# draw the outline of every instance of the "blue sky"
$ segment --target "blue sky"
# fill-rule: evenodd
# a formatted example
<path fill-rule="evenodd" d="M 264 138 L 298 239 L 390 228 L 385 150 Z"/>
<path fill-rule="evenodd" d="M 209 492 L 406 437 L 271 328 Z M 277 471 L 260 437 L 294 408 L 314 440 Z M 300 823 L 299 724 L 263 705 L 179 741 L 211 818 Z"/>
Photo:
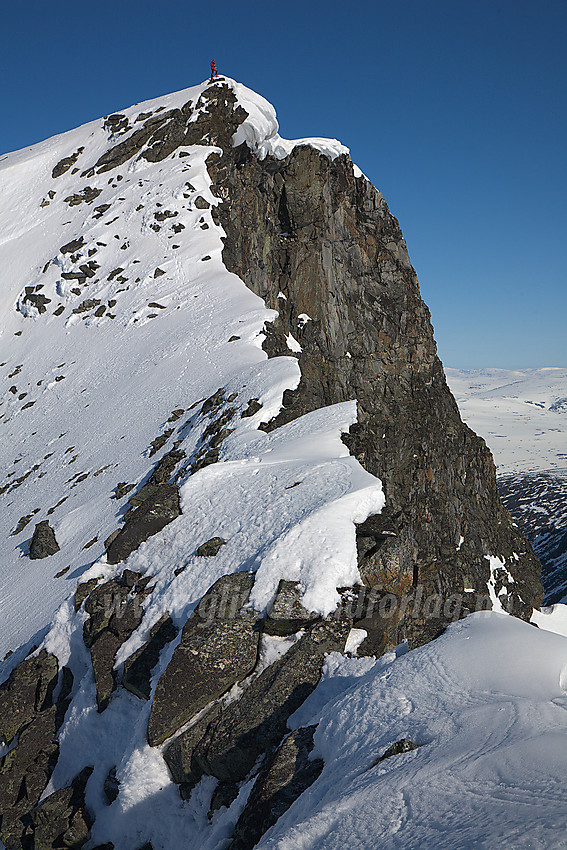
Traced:
<path fill-rule="evenodd" d="M 211 57 L 219 69 L 264 95 L 277 109 L 282 136 L 290 138 L 314 135 L 336 137 L 351 148 L 352 158 L 383 193 L 403 229 L 424 299 L 431 310 L 440 356 L 445 364 L 461 368 L 567 366 L 566 177 L 567 2 L 563 0 L 395 0 L 376 0 L 365 3 L 323 2 L 226 2 L 100 0 L 96 3 L 28 0 L 25 4 L 3 3 L 0 72 L 4 82 L 0 126 L 0 152 L 18 149 L 134 103 L 198 83 L 206 77 Z"/>

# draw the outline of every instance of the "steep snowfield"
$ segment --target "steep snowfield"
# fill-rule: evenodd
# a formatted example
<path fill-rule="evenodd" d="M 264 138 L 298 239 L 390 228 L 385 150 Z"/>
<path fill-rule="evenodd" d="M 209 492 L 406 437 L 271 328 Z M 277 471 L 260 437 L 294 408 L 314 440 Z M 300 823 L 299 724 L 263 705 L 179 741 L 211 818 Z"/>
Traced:
<path fill-rule="evenodd" d="M 235 411 L 230 437 L 222 444 L 220 463 L 189 478 L 182 492 L 184 514 L 165 534 L 143 546 L 134 558 L 155 572 L 157 563 L 171 571 L 214 532 L 230 541 L 211 574 L 204 575 L 188 592 L 190 601 L 223 572 L 260 567 L 256 601 L 266 603 L 280 574 L 303 580 L 311 604 L 325 612 L 334 606 L 337 584 L 349 584 L 357 575 L 353 519 L 360 521 L 383 506 L 380 484 L 351 459 L 339 436 L 356 420 L 355 401 L 314 415 L 270 438 L 256 428 L 278 412 L 284 390 L 298 385 L 299 371 L 295 357 L 268 360 L 261 348 L 263 323 L 275 315 L 221 263 L 222 230 L 213 224 L 210 207 L 220 202 L 211 194 L 205 160 L 215 148 L 197 145 L 173 152 L 163 163 L 131 158 L 124 166 L 90 178 L 81 177 L 107 149 L 127 137 L 101 119 L 0 160 L 0 348 L 2 459 L 0 537 L 4 542 L 0 563 L 0 656 L 33 638 L 37 642 L 59 604 L 73 593 L 78 579 L 99 558 L 104 562 L 104 539 L 117 527 L 128 498 L 114 499 L 117 483 L 140 484 L 161 456 L 178 442 L 190 459 L 208 422 L 198 414 L 202 402 L 222 386 Z M 242 85 L 229 81 L 250 117 L 238 131 L 261 153 L 294 145 L 279 138 L 274 107 Z M 137 117 L 197 101 L 207 83 L 124 110 L 123 114 L 135 130 Z M 61 550 L 45 560 L 29 560 L 26 550 L 36 522 L 49 519 Z M 53 180 L 53 166 L 80 150 L 73 168 Z M 83 284 L 63 274 L 80 274 L 85 263 L 97 263 Z M 240 418 L 250 399 L 258 399 L 262 409 L 251 417 Z M 152 442 L 164 432 L 168 437 L 163 448 L 149 460 Z M 46 296 L 41 314 L 26 294 Z M 331 140 L 327 145 L 329 156 L 347 150 Z M 100 192 L 92 201 L 83 193 L 85 186 Z M 74 240 L 82 240 L 81 247 L 66 247 Z"/>
<path fill-rule="evenodd" d="M 445 368 L 448 383 L 457 401 L 464 421 L 484 438 L 493 453 L 499 475 L 514 473 L 567 468 L 567 368 L 549 368 L 520 370 L 486 369 L 469 371 Z"/>

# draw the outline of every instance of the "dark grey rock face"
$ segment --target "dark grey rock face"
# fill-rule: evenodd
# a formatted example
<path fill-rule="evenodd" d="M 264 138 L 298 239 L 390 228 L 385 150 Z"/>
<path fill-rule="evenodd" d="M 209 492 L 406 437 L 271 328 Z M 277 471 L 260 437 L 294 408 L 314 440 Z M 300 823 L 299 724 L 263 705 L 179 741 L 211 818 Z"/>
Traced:
<path fill-rule="evenodd" d="M 45 711 L 38 713 L 30 723 L 20 733 L 17 746 L 3 757 L 0 763 L 0 810 L 2 817 L 0 828 L 0 838 L 8 850 L 19 850 L 25 845 L 23 841 L 27 831 L 23 821 L 37 804 L 50 778 L 59 754 L 59 746 L 55 739 L 57 710 L 55 705 Z"/>
<path fill-rule="evenodd" d="M 136 695 L 146 700 L 150 698 L 151 682 L 151 673 L 158 661 L 162 649 L 175 638 L 178 632 L 169 615 L 164 615 L 151 630 L 149 640 L 138 650 L 126 660 L 122 677 L 122 685 Z"/>
<path fill-rule="evenodd" d="M 235 782 L 243 780 L 252 769 L 259 755 L 267 752 L 279 743 L 286 731 L 287 720 L 312 692 L 318 683 L 325 652 L 342 651 L 350 626 L 346 620 L 332 618 L 315 626 L 280 659 L 263 671 L 248 687 L 238 701 L 229 705 L 221 714 L 218 720 L 211 723 L 193 754 L 193 767 L 222 781 Z"/>
<path fill-rule="evenodd" d="M 289 636 L 310 625 L 321 617 L 315 613 L 307 611 L 301 603 L 301 586 L 295 582 L 282 580 L 279 584 L 276 596 L 269 609 L 264 626 L 264 632 L 271 635 L 282 636 Z"/>
<path fill-rule="evenodd" d="M 275 427 L 318 407 L 357 398 L 358 422 L 343 439 L 365 468 L 383 480 L 387 503 L 381 517 L 385 531 L 359 566 L 365 582 L 401 595 L 413 586 L 422 585 L 427 595 L 462 593 L 466 585 L 484 592 L 489 575 L 488 555 L 504 556 L 516 582 L 509 598 L 512 612 L 524 617 L 541 602 L 540 566 L 530 546 L 499 501 L 493 459 L 484 441 L 463 424 L 436 353 L 429 312 L 422 300 L 400 228 L 381 195 L 364 177 L 356 178 L 350 158 L 341 156 L 332 161 L 308 146 L 296 147 L 286 159 L 260 161 L 244 146 L 208 158 L 214 193 L 231 201 L 214 207 L 213 214 L 226 232 L 223 262 L 281 315 L 268 330 L 264 347 L 270 355 L 291 354 L 284 339 L 291 332 L 303 349 L 298 356 L 302 377 L 298 390 L 284 394 L 284 408 L 269 427 Z M 401 620 L 398 639 L 405 637 L 406 620 Z M 277 299 L 281 290 L 288 300 Z M 309 322 L 298 319 L 307 313 Z"/>
<path fill-rule="evenodd" d="M 181 640 L 166 670 L 158 681 L 148 725 L 148 742 L 153 746 L 160 744 L 187 722 L 210 702 L 218 698 L 251 672 L 256 663 L 259 635 L 256 625 L 257 615 L 254 611 L 242 607 L 248 599 L 255 578 L 249 573 L 237 573 L 219 579 L 207 593 L 184 627 Z"/>
<path fill-rule="evenodd" d="M 67 848 L 80 848 L 85 844 L 88 838 L 92 820 L 84 802 L 84 795 L 86 784 L 92 772 L 93 767 L 87 767 L 75 778 L 69 787 L 57 791 L 48 796 L 39 806 L 32 811 L 31 816 L 33 827 L 33 850 L 51 850 L 56 847 Z"/>
<path fill-rule="evenodd" d="M 262 836 L 306 789 L 319 777 L 324 765 L 322 759 L 309 760 L 309 755 L 313 748 L 313 737 L 316 726 L 298 729 L 290 734 L 263 767 L 257 779 L 246 806 L 237 823 L 233 840 L 229 846 L 229 850 L 252 850 Z"/>
<path fill-rule="evenodd" d="M 178 488 L 173 484 L 165 484 L 160 486 L 134 510 L 128 513 L 124 526 L 108 546 L 107 553 L 107 561 L 111 564 L 117 564 L 125 559 L 145 541 L 160 531 L 168 524 L 181 515 Z"/>
<path fill-rule="evenodd" d="M 29 547 L 29 555 L 31 559 L 42 559 L 50 556 L 61 550 L 56 540 L 54 531 L 46 519 L 36 525 Z"/>

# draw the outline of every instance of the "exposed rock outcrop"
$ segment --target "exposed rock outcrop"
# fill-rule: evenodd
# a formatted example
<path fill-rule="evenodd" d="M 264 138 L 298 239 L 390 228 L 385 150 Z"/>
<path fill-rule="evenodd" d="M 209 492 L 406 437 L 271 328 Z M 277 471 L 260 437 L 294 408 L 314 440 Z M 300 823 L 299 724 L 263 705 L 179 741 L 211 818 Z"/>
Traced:
<path fill-rule="evenodd" d="M 36 525 L 29 547 L 29 557 L 32 559 L 42 559 L 50 556 L 61 550 L 57 542 L 53 528 L 49 524 L 48 520 L 44 520 Z"/>
<path fill-rule="evenodd" d="M 148 738 L 150 745 L 154 746 L 162 743 L 209 703 L 218 698 L 251 672 L 256 663 L 259 635 L 259 630 L 256 626 L 257 612 L 244 607 L 254 583 L 254 576 L 247 573 L 237 573 L 219 579 L 207 593 L 184 627 L 181 639 L 166 670 L 158 682 L 149 719 Z"/>
<path fill-rule="evenodd" d="M 313 691 L 319 680 L 325 653 L 332 651 L 342 651 L 351 624 L 341 618 L 332 618 L 313 627 L 280 659 L 265 669 L 248 687 L 237 702 L 230 704 L 209 727 L 193 754 L 193 763 L 204 773 L 212 775 L 223 781 L 236 782 L 243 780 L 252 769 L 259 755 L 264 754 L 279 743 L 286 732 L 287 720 Z"/>
<path fill-rule="evenodd" d="M 308 146 L 297 146 L 284 160 L 258 159 L 244 144 L 207 160 L 217 196 L 231 200 L 214 208 L 214 215 L 226 233 L 223 262 L 280 314 L 263 345 L 270 355 L 290 353 L 286 340 L 291 333 L 303 349 L 297 354 L 302 375 L 298 390 L 284 394 L 284 408 L 269 427 L 273 428 L 320 406 L 357 398 L 358 422 L 343 439 L 365 468 L 383 480 L 387 504 L 379 520 L 382 529 L 359 565 L 365 582 L 401 594 L 416 585 L 445 597 L 471 587 L 483 592 L 490 575 L 486 556 L 496 554 L 506 559 L 515 578 L 515 590 L 509 597 L 510 610 L 523 617 L 542 601 L 538 559 L 499 501 L 493 459 L 484 441 L 463 424 L 436 353 L 429 312 L 422 299 L 402 234 L 380 193 L 363 177 L 357 177 L 347 155 L 331 159 Z M 401 622 L 398 637 L 403 639 L 405 623 Z"/>
<path fill-rule="evenodd" d="M 245 808 L 236 825 L 234 838 L 229 846 L 230 850 L 251 850 L 258 842 L 261 837 L 291 805 L 319 776 L 324 766 L 322 759 L 318 758 L 310 760 L 309 756 L 313 748 L 313 737 L 316 727 L 312 726 L 295 730 L 287 737 L 261 770 Z"/>

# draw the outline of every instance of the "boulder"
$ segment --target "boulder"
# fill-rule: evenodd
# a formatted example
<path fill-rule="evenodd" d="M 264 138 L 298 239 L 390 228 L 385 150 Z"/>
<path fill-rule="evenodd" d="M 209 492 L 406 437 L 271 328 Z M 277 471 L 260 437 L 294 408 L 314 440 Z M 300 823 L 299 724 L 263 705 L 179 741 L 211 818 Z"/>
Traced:
<path fill-rule="evenodd" d="M 213 537 L 199 546 L 196 551 L 196 555 L 200 557 L 212 557 L 217 555 L 221 547 L 226 544 L 226 541 L 219 537 Z"/>
<path fill-rule="evenodd" d="M 107 561 L 111 564 L 116 564 L 125 559 L 145 541 L 160 531 L 181 514 L 179 495 L 179 489 L 173 484 L 163 484 L 153 495 L 148 497 L 139 507 L 128 513 L 124 526 L 110 544 L 107 550 Z"/>
<path fill-rule="evenodd" d="M 50 556 L 61 550 L 56 540 L 54 531 L 46 519 L 36 525 L 29 547 L 29 557 L 32 559 L 42 559 Z"/>
<path fill-rule="evenodd" d="M 186 723 L 210 702 L 218 698 L 251 672 L 256 663 L 259 637 L 256 612 L 244 607 L 254 583 L 253 575 L 246 573 L 237 573 L 221 578 L 209 589 L 184 627 L 180 643 L 177 647 L 167 668 L 158 681 L 148 725 L 148 740 L 151 746 L 159 745 Z"/>
<path fill-rule="evenodd" d="M 383 755 L 374 761 L 371 767 L 375 766 L 383 761 L 396 755 L 406 753 L 417 749 L 419 745 L 416 744 L 410 740 L 404 738 L 394 743 L 385 751 Z"/>
<path fill-rule="evenodd" d="M 264 630 L 267 634 L 279 636 L 289 636 L 319 620 L 321 615 L 306 610 L 301 601 L 301 585 L 297 582 L 281 580 L 274 599 L 268 610 L 268 614 L 264 626 Z"/>

